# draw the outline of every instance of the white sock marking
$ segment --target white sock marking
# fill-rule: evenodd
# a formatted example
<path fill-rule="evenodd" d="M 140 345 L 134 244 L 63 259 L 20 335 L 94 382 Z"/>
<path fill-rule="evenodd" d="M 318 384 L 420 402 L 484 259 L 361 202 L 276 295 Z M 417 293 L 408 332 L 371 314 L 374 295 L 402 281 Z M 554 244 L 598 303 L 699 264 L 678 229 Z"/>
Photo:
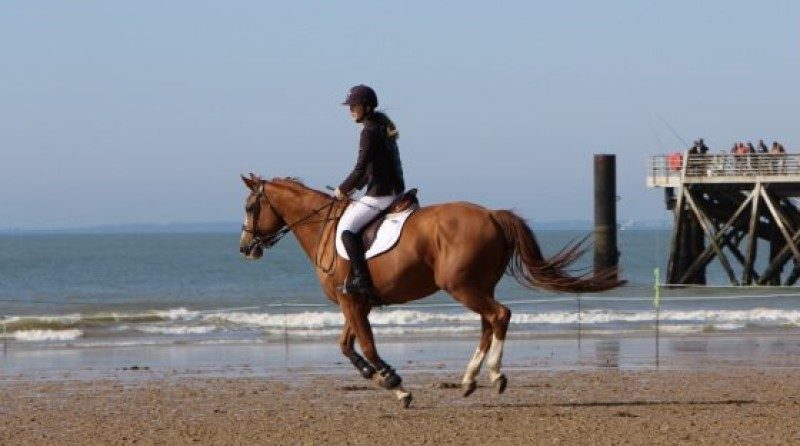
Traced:
<path fill-rule="evenodd" d="M 408 392 L 400 386 L 394 389 L 395 396 L 396 396 L 398 400 L 402 400 L 411 394 Z"/>
<path fill-rule="evenodd" d="M 478 348 L 475 352 L 468 365 L 464 376 L 462 382 L 464 384 L 469 384 L 475 381 L 475 377 L 477 376 L 479 372 L 485 357 L 485 353 Z"/>
<path fill-rule="evenodd" d="M 504 341 L 499 339 L 493 335 L 492 342 L 488 352 L 487 363 L 489 370 L 489 374 L 491 382 L 494 383 L 502 374 L 500 370 L 502 361 L 503 349 L 503 345 Z"/>

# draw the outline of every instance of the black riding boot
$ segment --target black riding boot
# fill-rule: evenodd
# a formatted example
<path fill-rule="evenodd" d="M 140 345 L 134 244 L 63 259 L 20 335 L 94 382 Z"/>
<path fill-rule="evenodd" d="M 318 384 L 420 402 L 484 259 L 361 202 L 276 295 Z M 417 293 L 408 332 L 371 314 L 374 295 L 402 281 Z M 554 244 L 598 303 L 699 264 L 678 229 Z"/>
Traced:
<path fill-rule="evenodd" d="M 345 292 L 349 294 L 360 294 L 368 296 L 376 296 L 367 265 L 363 244 L 360 234 L 356 234 L 350 231 L 344 231 L 341 236 L 343 244 L 350 260 L 351 268 L 351 273 L 345 285 Z"/>

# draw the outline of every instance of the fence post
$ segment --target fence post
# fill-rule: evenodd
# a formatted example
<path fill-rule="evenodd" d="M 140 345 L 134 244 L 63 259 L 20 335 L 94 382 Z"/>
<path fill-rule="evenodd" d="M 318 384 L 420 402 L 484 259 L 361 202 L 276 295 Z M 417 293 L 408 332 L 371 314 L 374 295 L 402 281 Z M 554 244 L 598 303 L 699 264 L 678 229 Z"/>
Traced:
<path fill-rule="evenodd" d="M 660 325 L 660 272 L 658 267 L 654 269 L 654 298 L 653 302 L 655 313 L 655 361 L 656 367 L 659 367 L 660 359 L 659 345 Z"/>
<path fill-rule="evenodd" d="M 578 346 L 579 352 L 581 351 L 582 329 L 582 311 L 580 294 L 577 294 L 577 300 L 578 322 Z"/>
<path fill-rule="evenodd" d="M 284 315 L 284 332 L 285 354 L 285 363 L 288 364 L 289 347 L 288 330 L 288 314 L 287 305 L 284 301 L 282 304 Z"/>

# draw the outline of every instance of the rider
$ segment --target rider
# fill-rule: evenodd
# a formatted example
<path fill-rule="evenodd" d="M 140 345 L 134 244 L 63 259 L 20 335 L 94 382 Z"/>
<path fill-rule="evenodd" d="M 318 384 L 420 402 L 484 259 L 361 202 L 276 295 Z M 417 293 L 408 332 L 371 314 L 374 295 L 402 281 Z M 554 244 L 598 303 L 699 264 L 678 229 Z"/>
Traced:
<path fill-rule="evenodd" d="M 337 231 L 350 260 L 351 273 L 345 287 L 345 292 L 375 296 L 374 288 L 369 274 L 360 232 L 365 226 L 390 205 L 405 189 L 402 168 L 396 141 L 398 137 L 398 132 L 393 122 L 383 113 L 375 110 L 378 105 L 377 95 L 373 89 L 365 85 L 358 85 L 351 88 L 347 97 L 342 105 L 348 105 L 352 120 L 363 125 L 360 137 L 358 157 L 353 170 L 334 192 L 337 199 L 345 199 L 357 189 L 367 186 L 365 196 L 350 203 L 339 222 Z"/>

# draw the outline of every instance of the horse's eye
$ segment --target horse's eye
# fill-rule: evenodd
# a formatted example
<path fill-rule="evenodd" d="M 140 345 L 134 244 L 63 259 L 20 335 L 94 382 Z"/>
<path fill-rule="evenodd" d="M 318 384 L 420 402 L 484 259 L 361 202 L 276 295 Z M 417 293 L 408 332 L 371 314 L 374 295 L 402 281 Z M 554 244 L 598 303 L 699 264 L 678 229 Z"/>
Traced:
<path fill-rule="evenodd" d="M 250 204 L 251 205 L 246 205 L 245 210 L 245 211 L 249 213 L 253 211 L 254 205 Z"/>

